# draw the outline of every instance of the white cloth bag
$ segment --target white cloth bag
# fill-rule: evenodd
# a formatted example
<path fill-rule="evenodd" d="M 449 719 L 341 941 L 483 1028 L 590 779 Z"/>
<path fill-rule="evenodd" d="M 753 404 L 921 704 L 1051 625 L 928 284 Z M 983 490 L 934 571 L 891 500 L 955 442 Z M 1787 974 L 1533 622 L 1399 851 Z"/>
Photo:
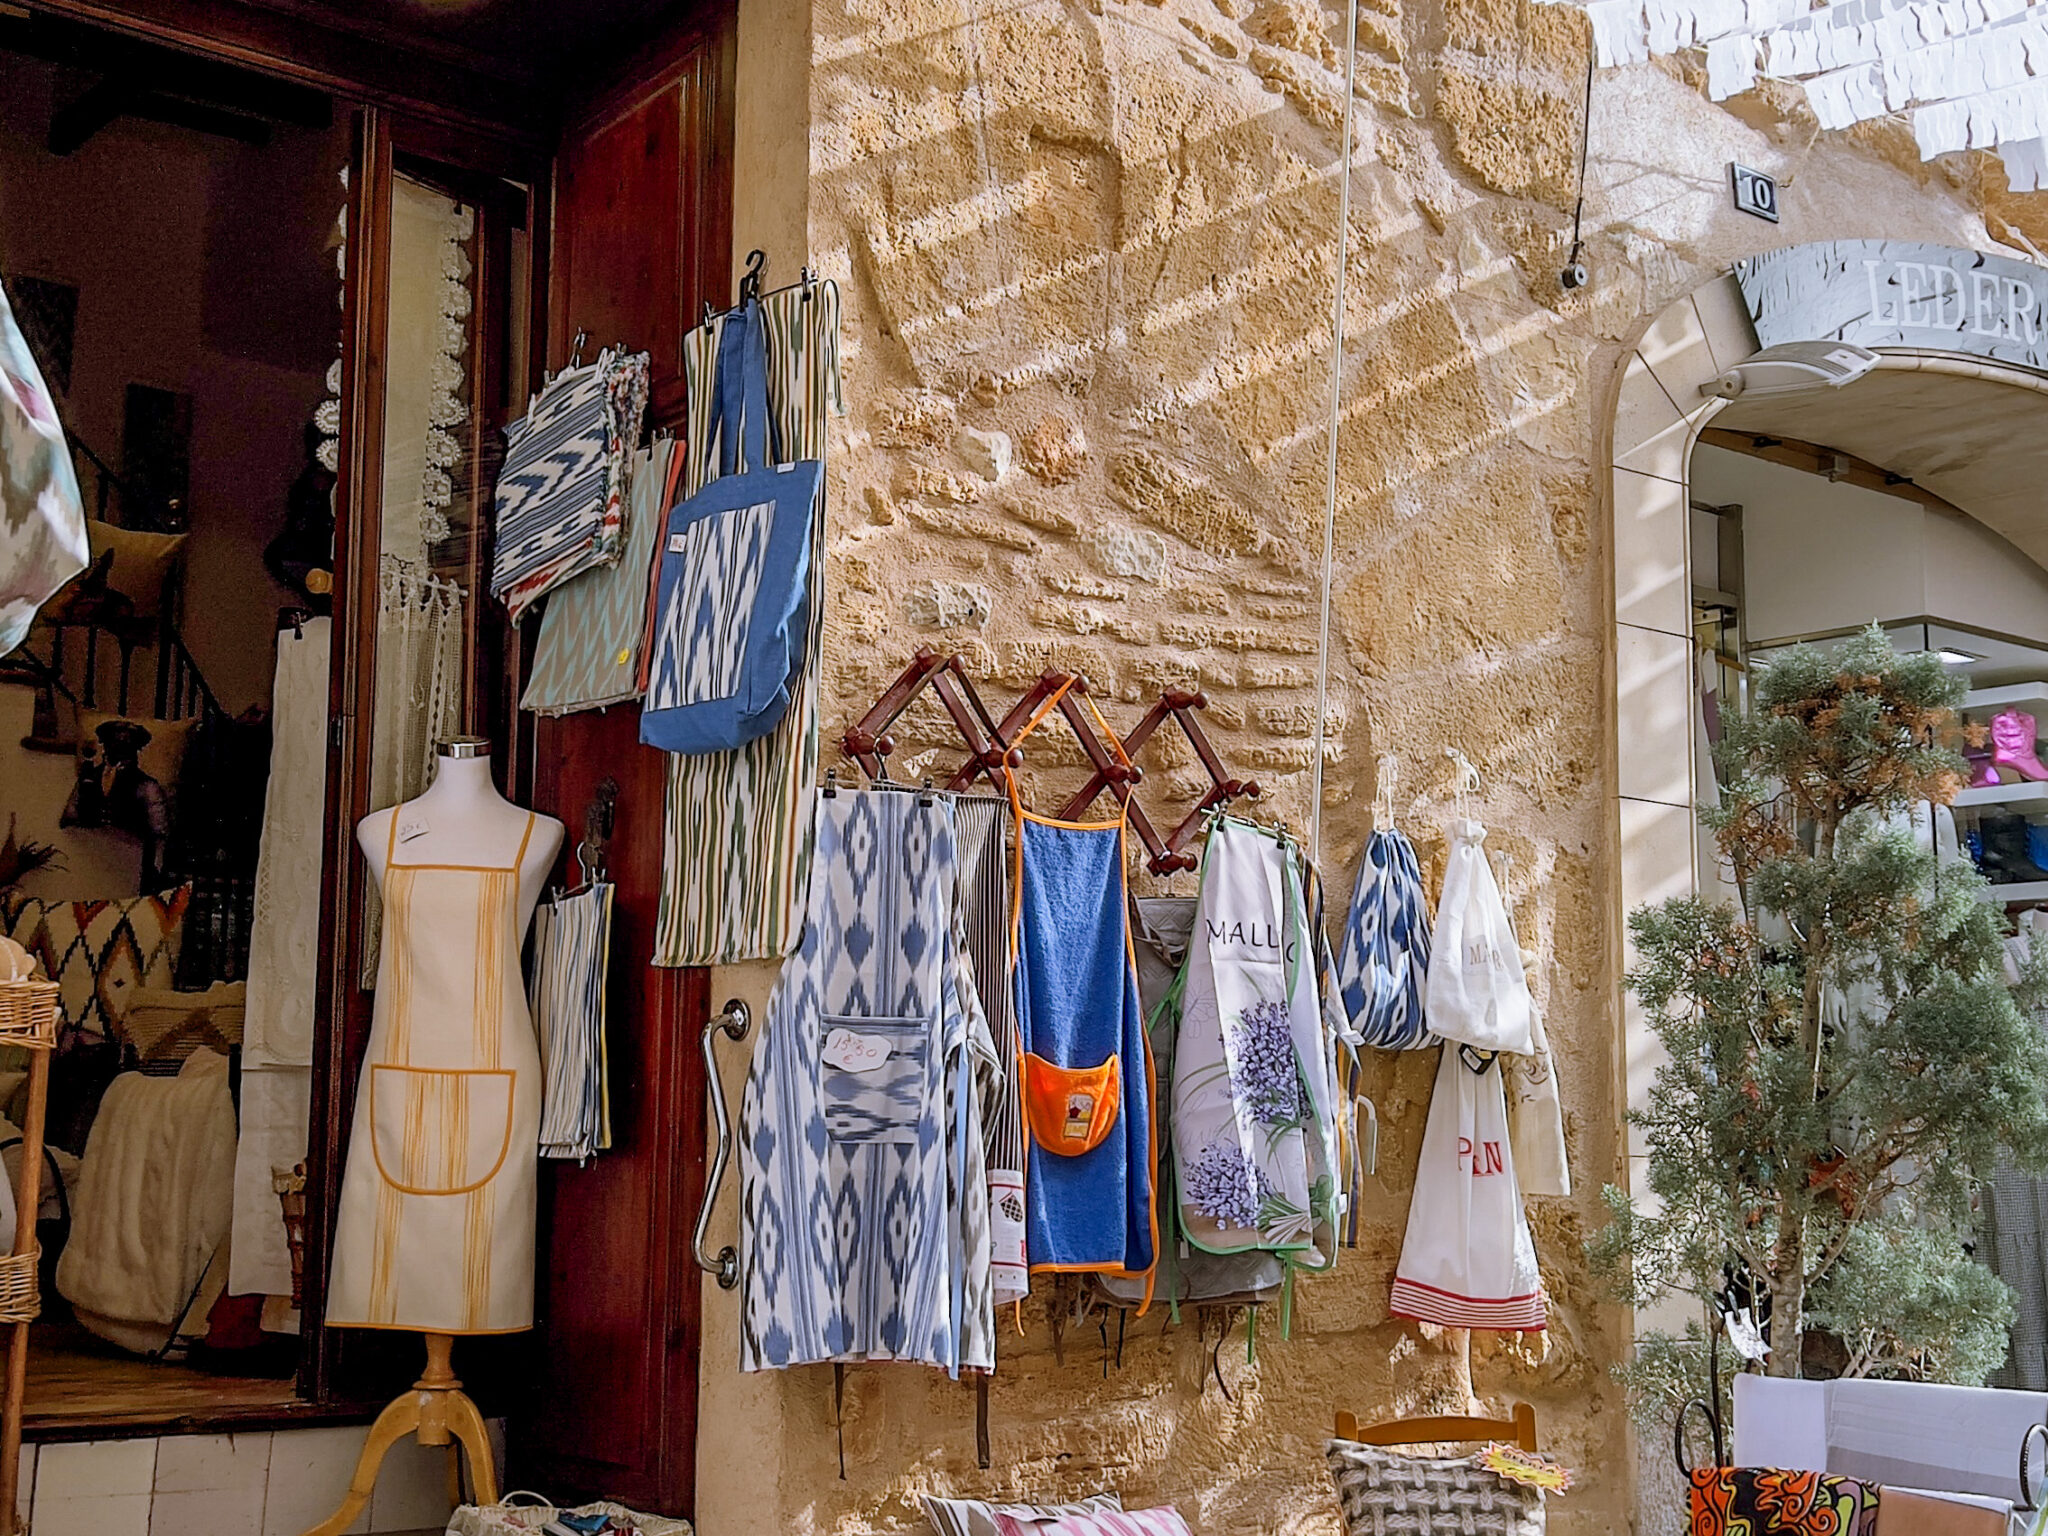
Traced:
<path fill-rule="evenodd" d="M 1534 1049 L 1532 1055 L 1503 1057 L 1514 1163 L 1522 1194 L 1569 1197 L 1571 1188 L 1559 1091 L 1554 1064 L 1540 1010 L 1531 1001 L 1531 1027 Z"/>
<path fill-rule="evenodd" d="M 1391 1315 L 1444 1326 L 1505 1331 L 1542 1331 L 1546 1314 L 1537 1261 L 1516 1177 L 1499 1060 L 1446 1043 L 1442 1051 L 1412 1194 L 1410 1214 L 1389 1305 Z M 1476 1072 L 1469 1058 L 1476 1055 L 1487 1064 Z"/>
<path fill-rule="evenodd" d="M 1483 846 L 1487 829 L 1474 819 L 1452 822 L 1450 854 L 1435 926 L 1426 987 L 1427 1020 L 1430 1031 L 1444 1040 L 1469 1044 L 1481 1050 L 1533 1055 L 1532 1004 L 1517 942 Z"/>

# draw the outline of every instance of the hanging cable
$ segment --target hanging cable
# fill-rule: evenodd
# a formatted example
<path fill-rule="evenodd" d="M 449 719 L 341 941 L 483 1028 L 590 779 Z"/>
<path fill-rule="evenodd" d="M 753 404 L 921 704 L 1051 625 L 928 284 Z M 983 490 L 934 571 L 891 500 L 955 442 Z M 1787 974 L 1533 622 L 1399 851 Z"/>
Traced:
<path fill-rule="evenodd" d="M 1590 117 L 1597 52 L 1589 40 L 1581 131 L 1581 151 L 1579 160 L 1572 243 L 1567 261 L 1560 274 L 1560 285 L 1568 291 L 1584 288 L 1589 280 L 1589 275 L 1581 259 L 1584 247 L 1582 228 L 1590 137 Z"/>
<path fill-rule="evenodd" d="M 1327 702 L 1329 686 L 1334 534 L 1339 466 L 1338 453 L 1344 354 L 1346 277 L 1348 265 L 1349 214 L 1355 118 L 1355 87 L 1357 52 L 1358 0 L 1348 0 L 1344 105 L 1336 260 L 1331 326 L 1332 334 L 1328 438 L 1326 460 L 1326 504 L 1323 534 L 1319 644 L 1314 727 L 1310 823 L 1310 863 L 1320 869 Z"/>

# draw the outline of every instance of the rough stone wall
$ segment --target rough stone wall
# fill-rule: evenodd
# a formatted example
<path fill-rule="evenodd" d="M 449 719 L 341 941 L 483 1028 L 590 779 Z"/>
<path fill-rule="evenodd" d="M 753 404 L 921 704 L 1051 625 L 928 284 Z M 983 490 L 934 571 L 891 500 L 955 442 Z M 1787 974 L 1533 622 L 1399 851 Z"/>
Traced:
<path fill-rule="evenodd" d="M 1555 276 L 1569 241 L 1587 41 L 1580 12 L 1514 0 L 1362 0 L 1323 832 L 1323 869 L 1339 901 L 1349 892 L 1382 754 L 1396 762 L 1399 817 L 1428 860 L 1442 854 L 1455 744 L 1480 767 L 1490 846 L 1512 855 L 1510 890 L 1557 1050 L 1578 1195 L 1531 1203 L 1553 1324 L 1544 1344 L 1421 1330 L 1385 1315 L 1434 1064 L 1429 1053 L 1376 1063 L 1367 1088 L 1382 1114 L 1381 1171 L 1336 1276 L 1301 1283 L 1291 1341 L 1268 1319 L 1249 1362 L 1241 1326 L 1223 1346 L 1156 1313 L 1130 1326 L 1118 1365 L 1090 1324 L 1056 1341 L 1042 1297 L 1007 1336 L 992 1394 L 993 1468 L 975 1468 L 973 1391 L 920 1370 L 851 1368 L 836 1421 L 829 1371 L 743 1382 L 706 1356 L 704 1478 L 750 1473 L 775 1530 L 911 1531 L 919 1489 L 1078 1494 L 1114 1484 L 1133 1502 L 1174 1501 L 1201 1533 L 1337 1530 L 1319 1449 L 1339 1405 L 1375 1418 L 1532 1400 L 1545 1444 L 1581 1474 L 1551 1517 L 1562 1536 L 1632 1528 L 1635 1453 L 1608 1366 L 1624 1351 L 1629 1319 L 1602 1301 L 1582 1259 L 1602 1185 L 1625 1177 L 1617 1065 L 1610 627 L 1600 421 L 1625 347 L 1661 309 L 1750 250 L 1806 239 L 1883 233 L 1984 245 L 1976 194 L 1881 130 L 1811 142 L 1809 121 L 1775 98 L 1713 108 L 1680 66 L 1607 73 L 1595 84 L 1586 294 L 1561 294 Z M 815 0 L 812 10 L 810 257 L 844 288 L 847 418 L 833 444 L 824 732 L 831 743 L 922 644 L 959 647 L 997 710 L 1050 664 L 1081 671 L 1121 727 L 1164 685 L 1200 685 L 1218 747 L 1268 789 L 1258 815 L 1309 822 L 1342 85 L 1343 12 L 1308 0 Z M 1724 187 L 1728 159 L 1793 176 L 1778 229 L 1733 213 Z M 1025 792 L 1051 807 L 1077 779 L 1078 749 L 1055 723 L 1031 742 Z M 1147 802 L 1167 821 L 1201 782 L 1169 735 L 1145 755 Z M 957 761 L 935 711 L 899 727 L 899 772 Z M 728 1347 L 731 1296 L 707 1289 L 707 1350 Z"/>

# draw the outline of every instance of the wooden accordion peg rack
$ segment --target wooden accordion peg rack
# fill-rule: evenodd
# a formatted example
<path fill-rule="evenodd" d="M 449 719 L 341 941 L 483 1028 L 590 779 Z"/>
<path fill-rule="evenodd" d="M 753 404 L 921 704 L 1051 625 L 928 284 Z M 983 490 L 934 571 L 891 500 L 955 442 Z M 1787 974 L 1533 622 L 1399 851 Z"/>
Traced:
<path fill-rule="evenodd" d="M 1260 797 L 1259 783 L 1230 775 L 1199 721 L 1207 696 L 1195 690 L 1167 690 L 1158 697 L 1128 734 L 1116 739 L 1116 753 L 1103 741 L 1097 712 L 1083 701 L 1089 690 L 1085 676 L 1054 670 L 1045 671 L 999 721 L 984 703 L 959 654 L 921 647 L 901 674 L 841 739 L 842 750 L 876 783 L 890 780 L 888 762 L 896 747 L 890 729 L 926 688 L 932 692 L 964 742 L 967 756 L 944 784 L 949 791 L 963 791 L 981 777 L 996 789 L 1004 789 L 1004 770 L 1022 767 L 1021 737 L 1051 704 L 1071 728 L 1092 770 L 1089 778 L 1058 812 L 1062 820 L 1075 820 L 1106 790 L 1126 806 L 1130 827 L 1146 848 L 1148 871 L 1161 875 L 1197 868 L 1199 859 L 1186 849 L 1210 814 L 1237 799 Z M 1162 836 L 1136 793 L 1145 775 L 1135 756 L 1169 719 L 1178 725 L 1210 779 L 1210 786 L 1169 834 Z"/>

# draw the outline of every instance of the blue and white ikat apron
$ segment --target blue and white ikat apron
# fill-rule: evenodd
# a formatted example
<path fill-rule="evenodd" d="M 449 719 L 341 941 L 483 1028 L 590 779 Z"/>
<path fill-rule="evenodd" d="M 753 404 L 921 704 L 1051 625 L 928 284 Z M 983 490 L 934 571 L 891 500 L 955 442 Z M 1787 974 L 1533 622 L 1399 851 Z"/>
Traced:
<path fill-rule="evenodd" d="M 981 1103 L 996 1060 L 957 923 L 958 848 L 952 801 L 900 793 L 843 791 L 813 797 L 816 848 L 805 933 L 773 989 L 742 1103 L 741 1365 L 749 1371 L 831 1361 L 914 1360 L 947 1369 L 992 1369 L 994 1326 Z"/>

